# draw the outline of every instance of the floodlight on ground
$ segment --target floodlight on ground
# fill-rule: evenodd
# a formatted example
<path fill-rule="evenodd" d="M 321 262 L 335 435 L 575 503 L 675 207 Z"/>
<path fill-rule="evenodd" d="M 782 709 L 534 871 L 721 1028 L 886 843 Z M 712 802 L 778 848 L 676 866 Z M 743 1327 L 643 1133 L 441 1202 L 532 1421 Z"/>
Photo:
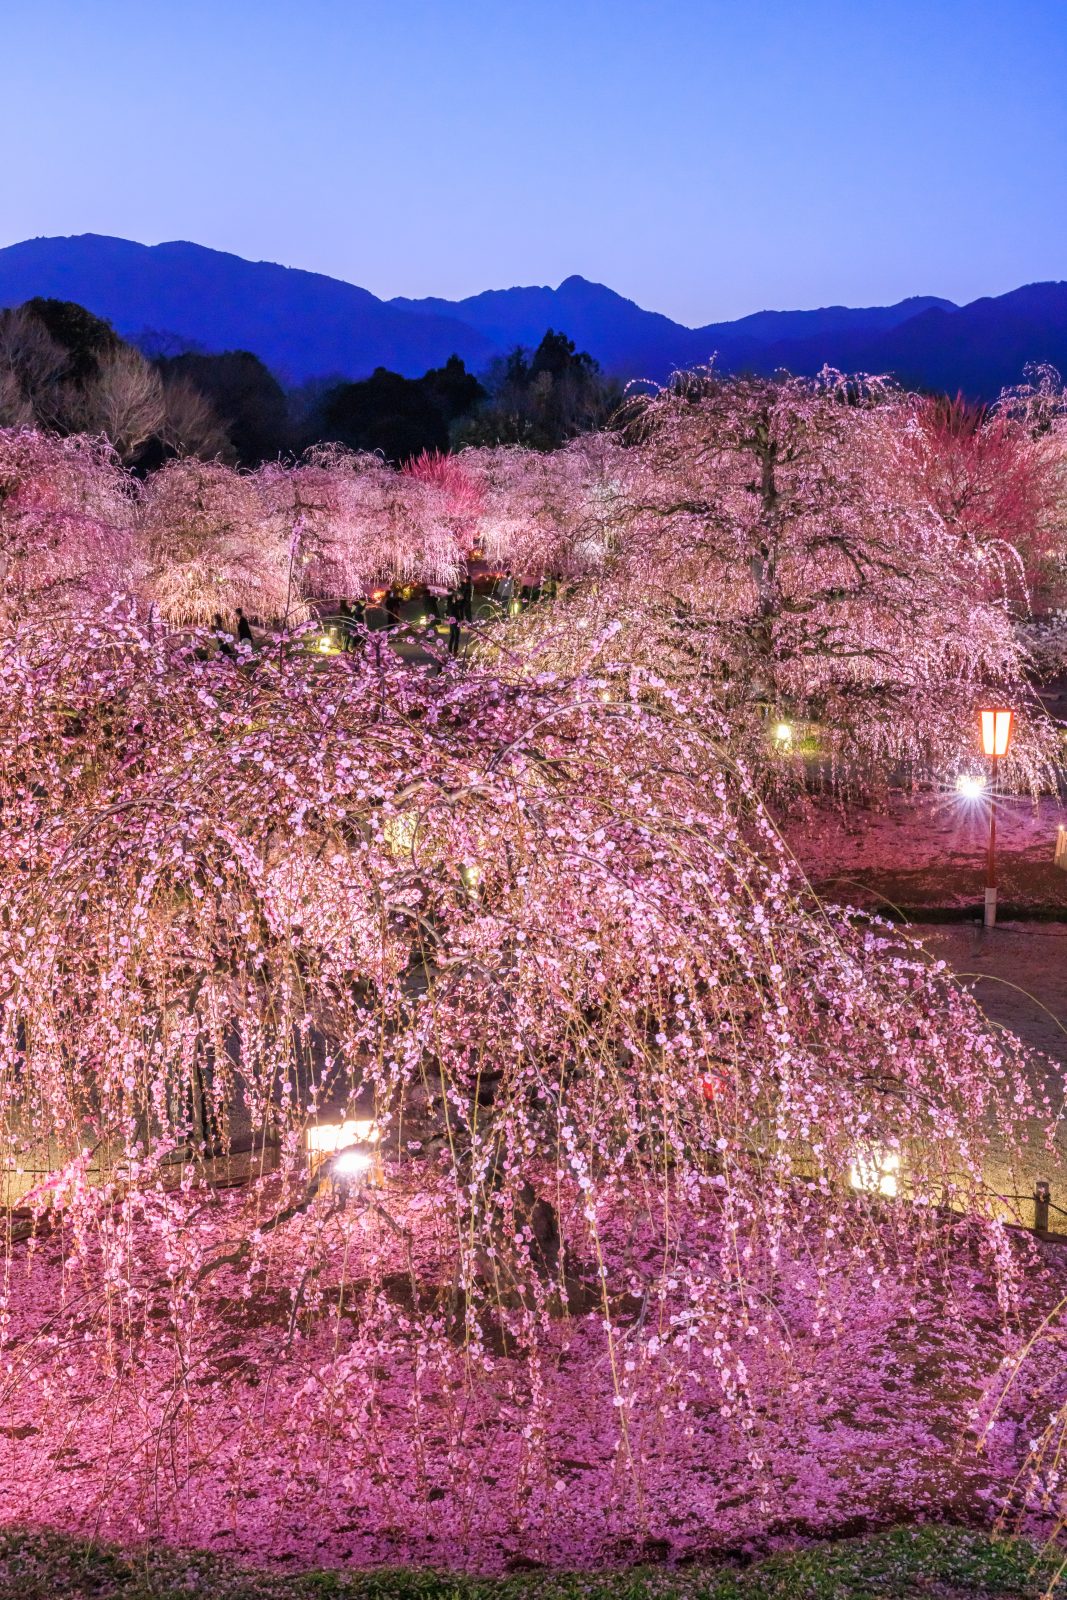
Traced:
<path fill-rule="evenodd" d="M 987 781 L 984 775 L 978 774 L 960 774 L 956 780 L 956 791 L 963 799 L 972 800 L 980 799 L 985 793 L 987 786 Z"/>
<path fill-rule="evenodd" d="M 856 1154 L 850 1168 L 850 1185 L 854 1190 L 875 1194 L 887 1198 L 895 1198 L 899 1191 L 900 1156 L 898 1152 L 874 1145 L 867 1147 Z"/>
<path fill-rule="evenodd" d="M 348 1119 L 340 1121 L 322 1121 L 308 1126 L 305 1130 L 305 1148 L 311 1156 L 321 1156 L 334 1153 L 344 1148 L 358 1144 L 377 1144 L 381 1135 L 377 1123 L 373 1118 L 362 1119 Z"/>
<path fill-rule="evenodd" d="M 332 1159 L 330 1169 L 332 1176 L 344 1183 L 349 1185 L 361 1182 L 368 1176 L 375 1164 L 375 1156 L 372 1150 L 361 1146 L 352 1146 L 339 1151 Z"/>
<path fill-rule="evenodd" d="M 482 881 L 482 868 L 476 863 L 463 863 L 459 869 L 459 876 L 464 889 L 473 896 L 478 890 Z"/>

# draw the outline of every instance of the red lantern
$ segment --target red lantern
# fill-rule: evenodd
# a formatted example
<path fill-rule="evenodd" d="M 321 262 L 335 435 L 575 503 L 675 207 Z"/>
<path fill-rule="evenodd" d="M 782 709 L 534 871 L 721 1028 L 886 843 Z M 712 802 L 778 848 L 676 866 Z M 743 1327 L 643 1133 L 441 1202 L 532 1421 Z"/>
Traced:
<path fill-rule="evenodd" d="M 700 1083 L 704 1100 L 710 1104 L 714 1103 L 720 1091 L 721 1083 L 717 1075 L 709 1072 L 702 1075 Z"/>

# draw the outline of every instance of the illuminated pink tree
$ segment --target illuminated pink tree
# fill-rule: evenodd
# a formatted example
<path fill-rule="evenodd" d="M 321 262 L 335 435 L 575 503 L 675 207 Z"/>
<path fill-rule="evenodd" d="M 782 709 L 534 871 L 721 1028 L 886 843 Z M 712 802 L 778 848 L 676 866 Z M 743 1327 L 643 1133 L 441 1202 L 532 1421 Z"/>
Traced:
<path fill-rule="evenodd" d="M 139 576 L 133 532 L 135 490 L 107 443 L 78 437 L 60 439 L 35 430 L 0 430 L 0 592 L 5 612 L 18 616 L 30 611 L 41 620 L 91 606 L 115 592 L 137 587 Z"/>
<path fill-rule="evenodd" d="M 925 497 L 948 535 L 957 539 L 969 565 L 978 574 L 983 565 L 989 570 L 984 592 L 991 599 L 1007 598 L 1025 612 L 1028 608 L 1028 589 L 1047 563 L 1046 550 L 1055 537 L 1057 487 L 1047 442 L 1033 437 L 1008 404 L 990 409 L 957 399 L 924 399 L 915 403 L 915 425 L 904 432 L 905 454 L 912 452 L 917 479 L 916 493 Z"/>
<path fill-rule="evenodd" d="M 618 546 L 622 514 L 620 448 L 609 435 L 583 437 L 560 450 L 548 454 L 513 446 L 465 451 L 460 460 L 480 485 L 482 500 L 478 534 L 488 559 L 500 567 L 510 567 L 524 583 L 537 584 L 547 573 L 579 578 L 605 571 Z"/>
<path fill-rule="evenodd" d="M 873 776 L 901 763 L 922 774 L 953 769 L 973 745 L 974 716 L 979 697 L 992 691 L 1031 705 L 1026 656 L 1015 634 L 1004 587 L 992 592 L 993 548 L 989 538 L 966 537 L 915 472 L 916 433 L 930 444 L 908 398 L 875 381 L 824 373 L 820 379 L 725 380 L 695 374 L 635 405 L 626 455 L 632 511 L 620 569 L 630 598 L 648 596 L 648 614 L 670 619 L 663 656 L 720 683 L 719 698 L 736 705 L 763 703 L 779 713 L 818 721 L 826 748 L 848 773 Z M 1056 756 L 1046 720 L 1038 713 L 1024 722 L 1014 761 L 1017 781 L 1046 783 Z M 995 572 L 1019 571 L 1019 557 L 1001 540 Z"/>
<path fill-rule="evenodd" d="M 0 1306 L 5 1515 L 185 1543 L 229 1536 L 241 1551 L 342 1560 L 593 1561 L 666 1527 L 682 1549 L 764 1530 L 781 1493 L 814 1518 L 830 1493 L 820 1451 L 846 1456 L 845 1484 L 869 1470 L 841 1417 L 878 1409 L 894 1350 L 934 1323 L 970 1384 L 1007 1355 L 1027 1263 L 1003 1225 L 1051 1116 L 1038 1073 L 1011 1036 L 993 1033 L 947 973 L 891 928 L 810 896 L 761 801 L 775 767 L 756 700 L 819 718 L 830 749 L 860 770 L 952 758 L 980 693 L 992 683 L 1021 696 L 1026 662 L 968 538 L 916 488 L 915 405 L 890 391 L 826 376 L 819 383 L 695 380 L 641 402 L 621 436 L 580 441 L 553 455 L 484 450 L 395 472 L 375 458 L 327 451 L 251 474 L 176 462 L 146 483 L 131 524 L 131 483 L 96 446 L 3 435 L 18 593 L 32 595 L 33 553 L 58 527 L 88 530 L 69 550 L 83 611 L 53 630 L 8 608 L 0 653 L 0 1165 L 8 1218 Z M 533 607 L 449 672 L 413 667 L 388 650 L 312 658 L 279 633 L 248 667 L 146 623 L 145 594 L 179 628 L 234 605 L 292 622 L 303 606 L 389 578 L 454 581 L 474 537 L 519 575 L 557 571 L 573 581 L 555 606 Z M 910 1486 L 930 1396 L 901 1383 L 879 1455 Z M 110 606 L 86 553 L 117 550 L 132 524 L 137 540 L 115 568 L 126 601 Z M 355 1125 L 348 1161 L 311 1166 L 315 1128 Z M 1022 776 L 1040 774 L 1042 734 L 1021 734 Z M 954 1456 L 970 1398 L 938 1417 Z M 58 1471 L 74 1439 L 79 1471 Z"/>
<path fill-rule="evenodd" d="M 456 489 L 423 470 L 398 472 L 376 455 L 326 447 L 313 450 L 296 467 L 267 466 L 259 474 L 266 495 L 284 524 L 293 529 L 300 590 L 312 599 L 336 601 L 347 596 L 366 596 L 378 583 L 422 581 L 449 582 L 456 572 L 462 542 L 454 511 Z"/>
<path fill-rule="evenodd" d="M 238 605 L 265 624 L 282 621 L 293 608 L 291 530 L 263 492 L 258 478 L 218 463 L 187 458 L 171 461 L 147 480 L 141 501 L 138 526 L 140 553 L 146 571 L 145 586 L 150 600 L 171 623 L 209 625 L 217 612 L 229 619 Z"/>
<path fill-rule="evenodd" d="M 1017 1046 L 988 1032 L 974 1006 L 892 930 L 814 902 L 796 880 L 723 720 L 629 657 L 624 631 L 602 621 L 569 673 L 479 668 L 437 677 L 357 656 L 318 661 L 268 646 L 254 674 L 114 621 L 79 636 L 79 652 L 19 627 L 0 658 L 6 724 L 0 752 L 6 827 L 0 841 L 0 1120 L 9 1202 L 20 1206 L 3 1287 L 1 1392 L 18 1483 L 64 1525 L 198 1541 L 228 1527 L 241 1549 L 307 1550 L 317 1537 L 358 1559 L 424 1555 L 485 1562 L 509 1547 L 563 1561 L 591 1557 L 611 1537 L 672 1516 L 701 1538 L 710 1518 L 729 1527 L 741 1474 L 752 1514 L 833 1410 L 796 1352 L 808 1347 L 817 1371 L 863 1372 L 887 1315 L 907 1317 L 940 1268 L 946 1203 L 973 1217 L 979 1258 L 1010 1301 L 1014 1271 L 989 1184 L 996 1151 L 1024 1151 L 1035 1105 Z M 377 1120 L 384 1187 L 360 1187 L 306 1165 L 304 1127 L 344 1116 Z M 564 1493 L 578 1447 L 596 1461 L 594 1498 Z M 889 1176 L 911 1202 L 891 1207 L 849 1190 L 854 1173 L 876 1190 Z M 703 1500 L 679 1505 L 679 1462 L 703 1473 Z M 974 1297 L 948 1301 L 942 1324 L 964 1336 Z M 59 1479 L 54 1453 L 74 1437 L 82 1470 Z"/>

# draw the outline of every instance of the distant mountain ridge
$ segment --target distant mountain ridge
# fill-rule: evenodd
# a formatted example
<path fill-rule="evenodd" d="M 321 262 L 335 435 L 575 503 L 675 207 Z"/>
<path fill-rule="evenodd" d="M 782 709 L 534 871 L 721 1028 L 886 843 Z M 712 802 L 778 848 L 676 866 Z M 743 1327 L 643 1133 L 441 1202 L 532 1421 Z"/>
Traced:
<path fill-rule="evenodd" d="M 674 367 L 705 363 L 716 355 L 736 366 L 756 362 L 769 343 L 861 333 L 875 336 L 932 307 L 955 311 L 954 303 L 932 297 L 913 297 L 894 306 L 859 309 L 836 306 L 808 311 L 762 311 L 735 321 L 690 328 L 643 308 L 606 287 L 572 275 L 555 290 L 545 287 L 492 290 L 455 302 L 434 298 L 419 300 L 396 298 L 388 303 L 406 310 L 457 317 L 504 347 L 536 343 L 548 326 L 563 330 L 607 369 L 627 378 L 645 376 L 661 379 Z"/>
<path fill-rule="evenodd" d="M 315 378 L 359 378 L 381 365 L 413 377 L 457 354 L 476 371 L 519 344 L 535 346 L 549 326 L 565 333 L 615 375 L 663 381 L 673 369 L 715 360 L 725 370 L 815 372 L 825 363 L 844 369 L 891 373 L 908 384 L 988 396 L 1019 380 L 1026 362 L 1049 362 L 1067 372 L 1067 282 L 1033 284 L 960 307 L 937 297 L 915 296 L 891 306 L 757 312 L 738 320 L 689 328 L 575 274 L 558 285 L 489 290 L 462 300 L 379 298 L 364 289 L 328 276 L 246 259 L 184 241 L 148 246 L 104 235 L 29 239 L 0 250 L 0 306 L 14 305 L 38 295 L 77 301 L 136 341 L 150 330 L 173 335 L 208 350 L 247 349 L 258 355 L 288 384 Z"/>

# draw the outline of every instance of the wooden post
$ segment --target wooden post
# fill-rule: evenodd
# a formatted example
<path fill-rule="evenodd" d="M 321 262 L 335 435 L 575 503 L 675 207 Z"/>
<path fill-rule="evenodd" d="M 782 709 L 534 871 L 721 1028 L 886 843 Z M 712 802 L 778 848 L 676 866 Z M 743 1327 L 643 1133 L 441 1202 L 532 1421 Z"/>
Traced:
<path fill-rule="evenodd" d="M 1057 829 L 1057 833 L 1054 860 L 1054 865 L 1061 870 L 1067 871 L 1067 826 L 1060 824 Z"/>

